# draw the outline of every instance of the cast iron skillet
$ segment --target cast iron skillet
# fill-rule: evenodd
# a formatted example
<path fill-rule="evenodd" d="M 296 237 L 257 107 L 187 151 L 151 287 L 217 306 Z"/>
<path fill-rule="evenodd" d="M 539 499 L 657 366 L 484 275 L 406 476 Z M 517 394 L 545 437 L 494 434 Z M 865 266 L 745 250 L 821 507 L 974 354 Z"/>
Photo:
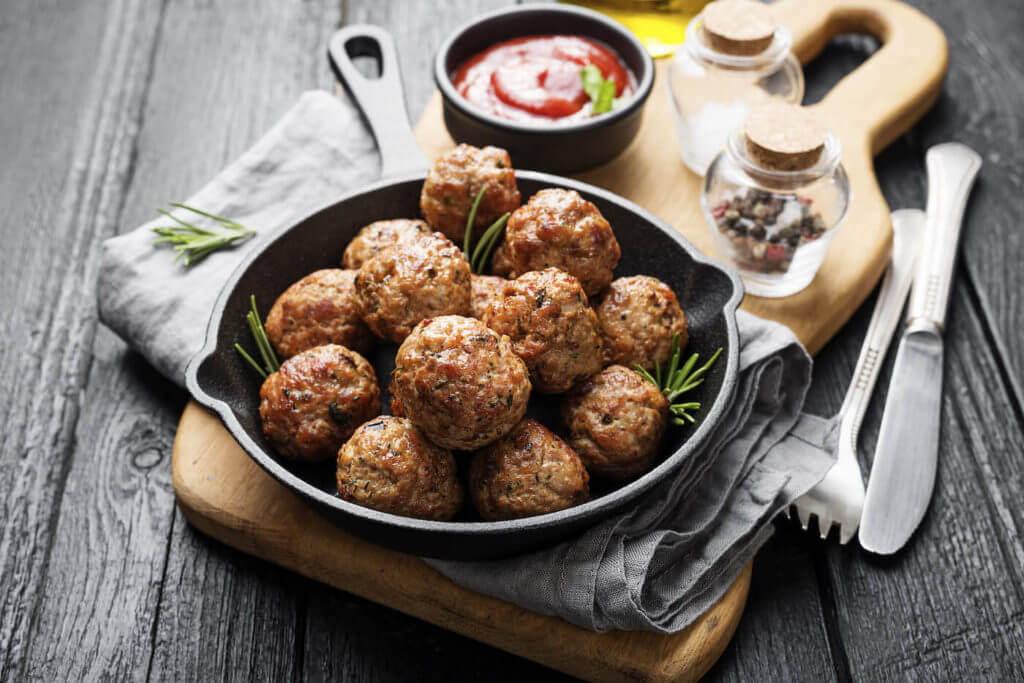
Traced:
<path fill-rule="evenodd" d="M 237 268 L 216 304 L 208 326 L 206 343 L 187 368 L 187 386 L 197 401 L 215 412 L 247 453 L 273 477 L 343 529 L 384 546 L 420 555 L 457 559 L 492 559 L 542 547 L 584 530 L 614 512 L 623 510 L 685 462 L 720 420 L 736 387 L 738 348 L 735 310 L 743 294 L 738 278 L 703 256 L 668 226 L 639 207 L 602 189 L 566 178 L 529 171 L 517 171 L 518 187 L 525 198 L 550 186 L 570 188 L 595 203 L 614 228 L 623 252 L 616 276 L 643 273 L 659 277 L 675 290 L 687 315 L 691 334 L 690 349 L 706 357 L 720 346 L 726 350 L 692 398 L 703 403 L 697 428 L 669 428 L 654 469 L 618 489 L 594 481 L 591 502 L 556 513 L 505 522 L 480 522 L 473 515 L 470 503 L 460 518 L 452 522 L 423 521 L 379 512 L 343 501 L 336 496 L 333 464 L 300 465 L 279 457 L 262 435 L 258 411 L 260 380 L 232 348 L 236 341 L 252 346 L 244 319 L 252 293 L 264 315 L 287 286 L 315 269 L 337 266 L 343 249 L 361 227 L 374 220 L 416 216 L 426 162 L 413 140 L 404 109 L 394 45 L 386 31 L 370 26 L 351 26 L 337 32 L 329 45 L 332 62 L 369 121 L 382 153 L 386 179 L 347 195 L 291 227 L 279 231 Z M 396 346 L 382 343 L 369 357 L 385 390 L 396 353 Z M 369 52 L 381 58 L 381 77 L 371 81 L 361 77 L 347 55 Z M 531 414 L 550 426 L 556 427 L 557 397 L 538 397 L 532 401 Z"/>

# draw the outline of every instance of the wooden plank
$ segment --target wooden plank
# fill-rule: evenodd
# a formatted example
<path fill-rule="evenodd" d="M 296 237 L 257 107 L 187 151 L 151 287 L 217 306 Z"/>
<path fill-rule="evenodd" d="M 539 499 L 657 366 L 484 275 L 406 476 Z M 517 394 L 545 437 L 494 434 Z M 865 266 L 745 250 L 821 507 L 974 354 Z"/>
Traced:
<path fill-rule="evenodd" d="M 80 393 L 91 364 L 91 342 L 96 328 L 92 288 L 96 278 L 98 240 L 111 232 L 120 200 L 118 191 L 130 167 L 131 133 L 138 115 L 159 6 L 152 3 L 96 0 L 69 4 L 42 0 L 30 3 L 6 3 L 0 42 L 0 94 L 5 104 L 0 123 L 0 145 L 5 159 L 0 169 L 0 232 L 4 237 L 4 249 L 0 251 L 0 336 L 5 342 L 0 359 L 0 381 L 13 400 L 3 401 L 0 443 L 0 491 L 4 521 L 0 535 L 0 653 L 0 679 L 22 679 L 40 602 L 49 591 L 63 588 L 46 583 L 47 567 L 62 560 L 49 550 L 65 491 L 75 455 Z M 66 634 L 55 632 L 44 635 L 60 643 Z"/>
<path fill-rule="evenodd" d="M 1006 458 L 1006 454 L 1024 452 L 1024 431 L 1019 420 L 1005 409 L 1010 399 L 990 349 L 978 343 L 983 337 L 977 312 L 972 309 L 961 280 L 954 292 L 951 326 L 955 321 L 959 333 L 950 335 L 947 346 L 946 381 L 943 410 L 943 439 L 936 490 L 928 516 L 905 550 L 891 559 L 867 558 L 857 548 L 828 547 L 828 572 L 824 580 L 833 596 L 836 619 L 852 675 L 867 680 L 922 679 L 1013 680 L 1020 679 L 1024 657 L 1024 628 L 1019 617 L 1024 613 L 1024 547 L 1021 540 L 1022 520 L 1018 502 L 1024 479 L 1024 467 L 1019 458 Z M 866 451 L 876 440 L 882 397 L 873 406 L 862 442 Z"/>
<path fill-rule="evenodd" d="M 1024 251 L 1024 203 L 1019 199 L 1024 193 L 1024 150 L 1020 111 L 1024 111 L 1024 45 L 1019 37 L 1020 26 L 1024 26 L 1024 4 L 1014 0 L 999 0 L 983 3 L 949 3 L 942 0 L 911 0 L 932 16 L 946 30 L 952 56 L 944 95 L 919 128 L 912 141 L 918 158 L 928 146 L 953 139 L 974 147 L 985 159 L 968 211 L 961 249 L 982 314 L 982 325 L 989 342 L 1006 364 L 1017 412 L 1024 406 L 1024 344 L 1019 342 L 1024 325 L 1024 310 L 1019 293 L 1024 290 L 1024 270 L 1020 266 Z"/>
<path fill-rule="evenodd" d="M 169 464 L 170 438 L 185 395 L 160 377 L 107 331 L 95 341 L 96 362 L 84 395 L 82 419 L 75 435 L 78 451 L 62 501 L 26 671 L 40 679 L 93 678 L 103 674 L 118 678 L 144 678 L 150 673 L 165 678 L 257 677 L 261 673 L 290 674 L 295 664 L 295 626 L 301 602 L 278 569 L 250 572 L 245 559 L 230 551 L 214 552 L 176 517 Z M 330 84 L 323 47 L 340 14 L 333 0 L 314 3 L 296 1 L 254 6 L 243 1 L 202 4 L 178 2 L 168 4 L 159 35 L 153 22 L 151 36 L 126 36 L 127 48 L 136 51 L 147 68 L 143 73 L 115 74 L 127 87 L 149 85 L 146 99 L 139 98 L 129 123 L 119 128 L 138 153 L 123 153 L 126 180 L 111 190 L 115 211 L 105 218 L 105 228 L 126 230 L 152 215 L 153 207 L 188 195 L 262 134 L 297 98 L 302 89 Z M 92 302 L 94 273 L 83 294 Z M 260 643 L 260 647 L 238 649 L 238 642 Z M 138 52 L 138 45 L 153 46 L 154 53 Z"/>

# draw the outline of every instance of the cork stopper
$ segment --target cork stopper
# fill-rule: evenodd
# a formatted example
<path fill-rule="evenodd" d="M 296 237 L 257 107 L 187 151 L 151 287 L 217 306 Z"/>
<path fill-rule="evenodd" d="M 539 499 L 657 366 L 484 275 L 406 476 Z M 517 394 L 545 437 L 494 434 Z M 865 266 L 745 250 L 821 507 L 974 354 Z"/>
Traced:
<path fill-rule="evenodd" d="M 707 5 L 702 14 L 701 32 L 704 42 L 714 50 L 726 54 L 740 56 L 751 56 L 759 54 L 768 49 L 772 43 L 777 24 L 766 4 L 753 0 L 717 0 Z"/>
<path fill-rule="evenodd" d="M 755 108 L 746 121 L 744 130 L 747 152 L 758 165 L 768 170 L 787 171 L 807 170 L 818 162 L 824 149 L 828 130 L 806 109 L 796 105 L 781 103 L 771 103 Z"/>

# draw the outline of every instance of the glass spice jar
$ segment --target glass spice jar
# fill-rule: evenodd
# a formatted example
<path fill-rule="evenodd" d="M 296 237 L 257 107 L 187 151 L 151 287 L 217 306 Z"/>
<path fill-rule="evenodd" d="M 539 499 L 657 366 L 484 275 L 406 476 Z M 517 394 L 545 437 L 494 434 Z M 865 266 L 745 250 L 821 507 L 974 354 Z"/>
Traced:
<path fill-rule="evenodd" d="M 723 149 L 731 132 L 740 126 L 754 107 L 772 101 L 795 104 L 801 102 L 804 91 L 804 78 L 801 66 L 791 53 L 792 35 L 788 29 L 773 19 L 770 6 L 753 0 L 718 0 L 710 3 L 687 27 L 686 40 L 671 61 L 667 80 L 668 94 L 673 111 L 681 157 L 687 166 L 698 175 L 704 175 L 713 158 Z"/>
<path fill-rule="evenodd" d="M 714 159 L 704 181 L 701 204 L 719 255 L 738 270 L 750 294 L 767 297 L 782 297 L 797 293 L 811 284 L 848 209 L 851 196 L 847 175 L 840 162 L 841 148 L 837 135 L 821 126 L 805 109 L 790 105 L 769 105 L 759 108 L 728 138 L 726 148 Z"/>

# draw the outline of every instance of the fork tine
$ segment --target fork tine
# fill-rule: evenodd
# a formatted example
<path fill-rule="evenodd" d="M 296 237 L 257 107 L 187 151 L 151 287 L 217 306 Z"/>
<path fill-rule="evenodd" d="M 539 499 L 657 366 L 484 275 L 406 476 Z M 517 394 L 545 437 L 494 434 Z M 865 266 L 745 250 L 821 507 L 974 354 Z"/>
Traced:
<path fill-rule="evenodd" d="M 808 528 L 811 516 L 810 511 L 806 509 L 801 507 L 797 507 L 796 510 L 802 528 L 805 532 Z"/>
<path fill-rule="evenodd" d="M 833 523 L 833 521 L 827 512 L 818 516 L 818 526 L 820 535 L 822 540 L 826 540 L 831 530 Z"/>
<path fill-rule="evenodd" d="M 792 519 L 791 510 L 791 506 L 788 506 L 782 510 L 781 514 L 785 516 L 786 519 L 790 520 Z"/>
<path fill-rule="evenodd" d="M 846 545 L 851 540 L 857 529 L 855 525 L 841 525 L 840 528 L 839 540 L 841 545 Z"/>

